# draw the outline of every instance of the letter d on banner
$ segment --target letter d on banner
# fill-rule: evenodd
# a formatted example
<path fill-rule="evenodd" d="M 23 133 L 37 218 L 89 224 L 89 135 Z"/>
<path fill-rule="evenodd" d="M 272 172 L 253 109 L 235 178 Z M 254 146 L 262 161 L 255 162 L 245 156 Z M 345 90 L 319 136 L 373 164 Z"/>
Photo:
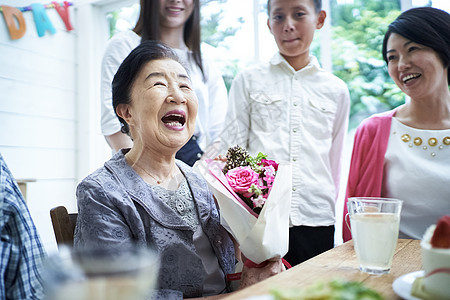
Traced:
<path fill-rule="evenodd" d="M 53 35 L 56 31 L 51 22 L 46 12 L 46 11 L 45 7 L 41 4 L 37 3 L 32 3 L 31 6 L 36 27 L 39 38 L 45 35 L 45 31 L 48 30 Z"/>
<path fill-rule="evenodd" d="M 3 10 L 3 14 L 11 39 L 14 40 L 20 39 L 25 34 L 26 30 L 26 25 L 22 12 L 18 9 L 14 7 L 6 6 L 1 6 L 2 10 Z M 16 19 L 19 26 L 17 28 L 16 26 L 16 22 L 15 24 L 14 18 Z"/>

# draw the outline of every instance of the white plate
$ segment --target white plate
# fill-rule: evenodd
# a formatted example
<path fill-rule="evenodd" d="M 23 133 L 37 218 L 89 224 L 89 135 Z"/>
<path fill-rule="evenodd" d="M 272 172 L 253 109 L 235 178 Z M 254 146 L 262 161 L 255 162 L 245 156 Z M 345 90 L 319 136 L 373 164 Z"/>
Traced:
<path fill-rule="evenodd" d="M 406 300 L 420 300 L 420 298 L 418 298 L 411 296 L 411 291 L 412 285 L 415 279 L 424 275 L 424 271 L 422 270 L 406 274 L 399 277 L 393 282 L 392 286 L 395 293 L 399 296 Z"/>

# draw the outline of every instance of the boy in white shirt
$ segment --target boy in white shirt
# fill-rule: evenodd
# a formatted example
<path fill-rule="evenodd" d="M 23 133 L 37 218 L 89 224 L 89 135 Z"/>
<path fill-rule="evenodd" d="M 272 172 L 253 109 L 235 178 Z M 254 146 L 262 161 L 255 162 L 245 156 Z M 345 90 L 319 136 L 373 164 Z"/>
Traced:
<path fill-rule="evenodd" d="M 293 266 L 334 247 L 335 202 L 338 194 L 341 164 L 341 156 L 348 123 L 350 97 L 348 89 L 343 81 L 321 68 L 316 58 L 309 53 L 315 30 L 323 26 L 327 14 L 321 8 L 321 0 L 268 0 L 269 17 L 267 24 L 276 41 L 279 50 L 269 62 L 259 64 L 243 71 L 235 77 L 230 90 L 226 130 L 223 136 L 224 144 L 228 147 L 236 144 L 246 148 L 252 156 L 260 152 L 267 154 L 269 159 L 280 161 L 290 161 L 293 167 L 293 182 L 290 224 L 289 251 L 285 258 Z"/>

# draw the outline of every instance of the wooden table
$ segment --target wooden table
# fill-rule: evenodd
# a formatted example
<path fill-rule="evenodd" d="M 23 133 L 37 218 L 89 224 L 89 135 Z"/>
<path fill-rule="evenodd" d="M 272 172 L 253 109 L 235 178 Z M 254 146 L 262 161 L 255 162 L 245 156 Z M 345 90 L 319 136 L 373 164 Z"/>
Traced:
<path fill-rule="evenodd" d="M 326 281 L 338 278 L 350 281 L 354 281 L 363 282 L 365 286 L 373 289 L 380 293 L 386 300 L 402 299 L 396 295 L 392 288 L 392 284 L 394 280 L 402 275 L 422 269 L 420 240 L 399 239 L 389 274 L 381 275 L 372 275 L 365 273 L 359 271 L 356 254 L 354 250 L 352 241 L 347 242 L 288 270 L 242 290 L 231 294 L 221 299 L 229 300 L 236 299 L 244 299 L 251 296 L 267 294 L 271 288 L 299 288 L 307 286 L 319 281 Z"/>

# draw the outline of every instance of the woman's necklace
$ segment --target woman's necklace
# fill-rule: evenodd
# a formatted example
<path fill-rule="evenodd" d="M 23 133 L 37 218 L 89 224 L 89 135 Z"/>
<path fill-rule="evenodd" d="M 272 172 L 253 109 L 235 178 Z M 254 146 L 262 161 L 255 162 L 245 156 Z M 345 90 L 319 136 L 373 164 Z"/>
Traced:
<path fill-rule="evenodd" d="M 158 185 L 159 185 L 169 178 L 173 173 L 173 169 L 174 167 L 172 166 L 170 171 L 168 175 L 164 178 L 163 179 L 159 179 L 154 176 L 148 172 L 143 168 L 135 162 L 129 157 L 126 157 L 132 162 L 132 166 L 134 165 L 141 169 L 143 171 L 148 175 L 154 179 Z"/>

